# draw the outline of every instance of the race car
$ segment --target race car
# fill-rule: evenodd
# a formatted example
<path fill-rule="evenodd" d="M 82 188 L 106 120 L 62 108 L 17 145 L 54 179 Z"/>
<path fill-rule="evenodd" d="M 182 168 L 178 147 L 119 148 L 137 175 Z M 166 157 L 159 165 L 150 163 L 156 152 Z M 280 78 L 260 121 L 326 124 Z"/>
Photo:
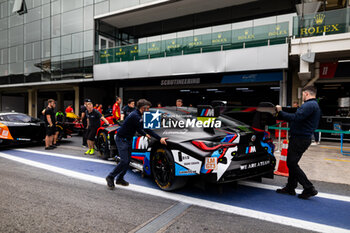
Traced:
<path fill-rule="evenodd" d="M 34 118 L 22 113 L 12 112 L 5 112 L 0 114 L 0 146 L 15 144 L 26 143 L 41 143 L 45 136 L 45 123 L 38 118 Z"/>
<path fill-rule="evenodd" d="M 243 123 L 223 115 L 218 116 L 212 124 L 220 122 L 220 127 L 192 127 L 197 125 L 196 121 L 201 120 L 197 109 L 193 108 L 185 108 L 167 107 L 158 109 L 154 108 L 150 109 L 150 114 L 159 114 L 162 127 L 157 127 L 153 130 L 162 137 L 167 137 L 167 146 L 162 145 L 153 138 L 150 140 L 146 137 L 137 134 L 133 137 L 132 146 L 132 152 L 130 166 L 139 170 L 145 175 L 152 176 L 159 187 L 164 190 L 172 190 L 183 187 L 186 183 L 189 177 L 199 176 L 209 182 L 222 183 L 230 182 L 248 178 L 259 177 L 266 177 L 273 178 L 273 173 L 276 162 L 274 155 L 274 146 L 268 132 L 250 127 Z M 106 159 L 111 158 L 117 155 L 117 151 L 115 139 L 119 126 L 116 125 L 108 127 L 102 127 L 98 130 L 97 145 L 99 151 L 102 158 Z M 189 122 L 191 127 L 180 127 Z M 203 110 L 204 115 L 209 112 Z"/>

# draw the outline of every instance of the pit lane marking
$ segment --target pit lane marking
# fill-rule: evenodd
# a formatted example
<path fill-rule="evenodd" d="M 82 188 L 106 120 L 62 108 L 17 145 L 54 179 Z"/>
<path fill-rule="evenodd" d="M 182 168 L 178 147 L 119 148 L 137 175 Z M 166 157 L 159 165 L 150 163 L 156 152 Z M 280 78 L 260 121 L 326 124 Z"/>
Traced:
<path fill-rule="evenodd" d="M 334 159 L 330 159 L 326 158 L 324 160 L 334 161 L 345 162 L 350 162 L 350 160 Z"/>
<path fill-rule="evenodd" d="M 79 160 L 93 162 L 105 164 L 110 164 L 114 165 L 117 164 L 113 161 L 99 160 L 101 159 L 91 158 L 81 157 L 75 156 L 56 153 L 51 152 L 39 151 L 28 149 L 15 149 L 15 150 L 24 152 L 41 154 L 44 155 L 59 157 L 64 158 Z M 239 181 L 239 184 L 246 186 L 252 187 L 269 190 L 275 190 L 281 186 L 278 186 L 264 184 L 246 181 Z M 350 202 L 350 197 L 341 195 L 319 192 L 317 196 L 329 199 L 341 201 Z M 300 189 L 296 189 L 297 192 L 301 193 L 303 191 Z"/>
<path fill-rule="evenodd" d="M 239 181 L 238 183 L 245 186 L 249 186 L 251 187 L 264 189 L 271 190 L 275 191 L 276 189 L 281 188 L 280 186 L 270 185 L 259 183 L 252 182 L 246 181 Z M 341 195 L 331 194 L 319 192 L 317 195 L 319 197 L 341 201 L 348 202 L 350 202 L 350 197 Z M 299 189 L 296 189 L 297 194 L 298 193 L 300 193 L 304 190 Z"/>
<path fill-rule="evenodd" d="M 349 230 L 342 228 L 301 220 L 263 212 L 229 205 L 187 196 L 179 194 L 166 192 L 138 185 L 131 184 L 128 186 L 121 186 L 117 189 L 122 189 L 164 198 L 188 204 L 216 210 L 230 213 L 266 221 L 308 230 L 312 231 L 325 232 L 349 233 Z M 49 165 L 43 163 L 37 162 L 0 152 L 0 157 L 35 167 L 43 169 L 63 175 L 101 185 L 106 186 L 106 182 L 104 178 L 102 178 L 78 172 L 75 172 L 70 170 Z"/>

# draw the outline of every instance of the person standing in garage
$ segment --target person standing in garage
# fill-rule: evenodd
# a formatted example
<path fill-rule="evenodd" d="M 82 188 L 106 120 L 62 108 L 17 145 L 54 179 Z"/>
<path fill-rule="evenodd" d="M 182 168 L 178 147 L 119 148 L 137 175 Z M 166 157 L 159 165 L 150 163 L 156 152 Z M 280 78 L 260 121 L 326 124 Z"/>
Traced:
<path fill-rule="evenodd" d="M 302 92 L 304 104 L 300 107 L 299 107 L 295 113 L 289 113 L 282 111 L 282 107 L 278 105 L 276 107 L 278 114 L 281 118 L 290 122 L 290 134 L 287 161 L 287 166 L 289 170 L 288 184 L 283 188 L 275 190 L 277 193 L 293 195 L 296 195 L 295 189 L 298 183 L 302 185 L 304 189 L 302 193 L 297 196 L 302 199 L 307 199 L 313 196 L 317 195 L 317 191 L 298 164 L 304 152 L 307 150 L 311 143 L 311 139 L 314 132 L 318 125 L 320 118 L 320 114 L 321 114 L 319 106 L 316 100 L 316 88 L 312 86 L 307 86 L 303 88 Z"/>
<path fill-rule="evenodd" d="M 116 97 L 116 101 L 114 105 L 113 106 L 112 112 L 113 118 L 115 124 L 120 120 L 124 120 L 122 119 L 121 119 L 121 115 L 120 106 L 122 101 L 121 97 Z"/>
<path fill-rule="evenodd" d="M 94 109 L 92 102 L 88 102 L 86 106 L 87 110 L 86 109 L 87 125 L 87 141 L 89 149 L 84 153 L 87 155 L 93 155 L 95 150 L 94 151 L 94 146 L 95 138 L 97 131 L 101 124 L 100 120 L 103 120 L 108 126 L 109 124 L 109 123 L 102 115 L 98 110 Z"/>

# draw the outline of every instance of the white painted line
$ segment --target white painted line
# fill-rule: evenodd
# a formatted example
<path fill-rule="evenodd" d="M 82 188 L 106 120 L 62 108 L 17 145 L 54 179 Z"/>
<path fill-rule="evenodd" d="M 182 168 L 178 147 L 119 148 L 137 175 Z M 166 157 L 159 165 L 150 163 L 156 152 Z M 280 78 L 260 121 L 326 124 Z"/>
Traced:
<path fill-rule="evenodd" d="M 49 156 L 53 156 L 58 157 L 72 159 L 86 161 L 99 163 L 106 164 L 111 164 L 116 165 L 116 163 L 112 161 L 102 160 L 98 159 L 81 157 L 69 155 L 56 153 L 51 152 L 41 151 L 26 149 L 15 149 L 13 150 L 19 151 L 31 153 L 40 154 Z"/>
<path fill-rule="evenodd" d="M 115 165 L 116 163 L 112 161 L 101 160 L 92 158 L 87 158 L 68 155 L 55 153 L 51 152 L 39 151 L 27 149 L 16 149 L 14 150 L 20 151 L 39 154 L 64 158 L 93 162 L 105 164 L 110 164 Z M 277 186 L 270 185 L 264 184 L 245 181 L 239 181 L 239 184 L 252 187 L 270 190 L 275 190 L 281 187 Z M 346 196 L 332 194 L 324 193 L 319 192 L 317 196 L 320 197 L 341 201 L 350 202 L 350 197 Z M 301 193 L 302 191 L 301 189 L 297 189 L 296 191 Z"/>
<path fill-rule="evenodd" d="M 304 229 L 312 231 L 325 232 L 349 233 L 350 231 L 345 229 L 326 225 L 282 216 L 262 212 L 219 203 L 186 196 L 169 192 L 167 192 L 142 186 L 130 184 L 128 187 L 118 186 L 118 189 L 122 189 L 146 194 L 173 200 L 198 206 L 239 215 L 257 219 Z M 3 153 L 0 153 L 0 157 L 32 166 L 74 178 L 94 183 L 106 186 L 106 182 L 105 179 L 61 168 L 21 158 Z"/>
<path fill-rule="evenodd" d="M 245 181 L 239 181 L 239 184 L 246 186 L 270 190 L 275 190 L 282 187 L 278 186 L 270 185 L 258 183 Z M 350 197 L 341 195 L 331 194 L 319 192 L 317 195 L 319 197 L 335 200 L 339 201 L 350 202 Z M 300 193 L 303 191 L 300 189 L 296 189 L 297 192 Z"/>

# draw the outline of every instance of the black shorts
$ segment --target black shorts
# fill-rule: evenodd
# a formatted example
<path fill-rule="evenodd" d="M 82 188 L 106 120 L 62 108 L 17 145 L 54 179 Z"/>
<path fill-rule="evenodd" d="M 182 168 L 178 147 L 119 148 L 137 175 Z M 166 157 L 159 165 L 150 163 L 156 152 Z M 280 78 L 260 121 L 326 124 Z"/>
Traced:
<path fill-rule="evenodd" d="M 87 129 L 86 136 L 87 140 L 95 141 L 95 137 L 98 129 L 97 127 L 90 127 Z"/>
<path fill-rule="evenodd" d="M 56 127 L 54 126 L 50 127 L 49 125 L 46 125 L 46 136 L 50 136 L 54 135 L 56 131 Z"/>

